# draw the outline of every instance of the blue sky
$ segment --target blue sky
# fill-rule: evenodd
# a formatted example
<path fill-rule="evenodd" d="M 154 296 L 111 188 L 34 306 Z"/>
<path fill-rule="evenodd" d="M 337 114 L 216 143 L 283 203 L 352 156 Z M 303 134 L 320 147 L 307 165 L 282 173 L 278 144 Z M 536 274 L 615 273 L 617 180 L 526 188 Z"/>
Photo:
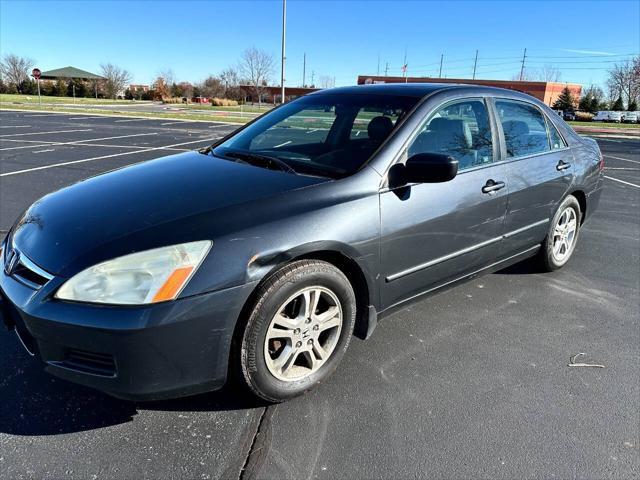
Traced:
<path fill-rule="evenodd" d="M 358 74 L 376 74 L 380 57 L 380 72 L 389 62 L 389 74 L 399 74 L 406 51 L 409 75 L 437 75 L 440 55 L 444 54 L 443 76 L 451 78 L 470 78 L 476 49 L 479 53 L 477 78 L 509 79 L 518 73 L 523 50 L 527 48 L 527 66 L 533 69 L 552 64 L 562 71 L 562 81 L 603 85 L 607 67 L 640 51 L 640 1 L 492 1 L 336 1 L 288 0 L 287 5 L 287 85 L 294 86 L 302 83 L 303 53 L 307 53 L 307 83 L 314 71 L 316 82 L 321 75 L 335 77 L 337 85 L 354 84 Z M 0 54 L 13 53 L 33 58 L 42 70 L 70 65 L 97 73 L 101 62 L 111 62 L 130 70 L 134 83 L 150 83 L 161 70 L 172 68 L 177 80 L 198 81 L 236 63 L 245 47 L 255 46 L 272 53 L 277 60 L 273 84 L 279 83 L 279 65 L 281 25 L 281 1 L 148 1 L 136 2 L 114 1 L 49 1 L 33 2 L 0 0 Z"/>

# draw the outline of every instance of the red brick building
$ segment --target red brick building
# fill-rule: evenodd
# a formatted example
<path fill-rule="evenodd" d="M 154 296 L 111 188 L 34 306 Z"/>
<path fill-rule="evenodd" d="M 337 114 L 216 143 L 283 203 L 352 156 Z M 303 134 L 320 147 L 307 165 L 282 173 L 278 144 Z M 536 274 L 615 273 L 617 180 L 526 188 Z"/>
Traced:
<path fill-rule="evenodd" d="M 399 77 L 371 76 L 359 75 L 357 82 L 358 84 L 381 83 L 444 83 L 471 84 L 503 88 L 515 90 L 528 94 L 538 99 L 551 107 L 566 85 L 576 100 L 580 98 L 582 86 L 578 84 L 539 81 L 515 81 L 493 80 L 482 80 L 439 78 L 425 77 Z"/>

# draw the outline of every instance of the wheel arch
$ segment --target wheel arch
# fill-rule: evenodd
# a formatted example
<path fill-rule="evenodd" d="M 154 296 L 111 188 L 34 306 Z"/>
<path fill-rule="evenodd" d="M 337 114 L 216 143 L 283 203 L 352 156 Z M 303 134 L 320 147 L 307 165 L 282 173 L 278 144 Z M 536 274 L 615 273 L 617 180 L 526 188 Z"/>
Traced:
<path fill-rule="evenodd" d="M 581 212 L 581 226 L 584 222 L 586 217 L 587 207 L 587 199 L 586 195 L 583 191 L 579 189 L 575 189 L 568 194 L 575 197 L 579 204 Z"/>
<path fill-rule="evenodd" d="M 375 309 L 377 294 L 375 280 L 363 265 L 356 260 L 357 254 L 352 247 L 336 242 L 315 242 L 311 244 L 299 246 L 286 251 L 265 255 L 255 259 L 250 266 L 249 276 L 253 279 L 259 280 L 244 304 L 233 334 L 235 340 L 240 335 L 252 308 L 256 301 L 256 296 L 259 289 L 271 276 L 290 263 L 300 260 L 320 260 L 331 264 L 342 272 L 346 276 L 353 288 L 356 298 L 356 322 L 353 334 L 364 340 L 370 336 L 377 323 L 377 314 Z"/>

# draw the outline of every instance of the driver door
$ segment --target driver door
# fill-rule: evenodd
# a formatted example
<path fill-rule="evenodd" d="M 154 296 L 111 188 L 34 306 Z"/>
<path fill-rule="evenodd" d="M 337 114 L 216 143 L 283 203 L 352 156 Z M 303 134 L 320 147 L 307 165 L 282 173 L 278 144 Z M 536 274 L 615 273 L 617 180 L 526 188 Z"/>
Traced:
<path fill-rule="evenodd" d="M 503 164 L 494 164 L 496 139 L 485 100 L 480 98 L 452 102 L 441 107 L 426 120 L 407 147 L 403 161 L 413 154 L 430 152 L 450 155 L 459 161 L 459 172 L 453 180 L 442 183 L 426 183 L 385 190 L 380 193 L 381 229 L 381 304 L 386 308 L 457 279 L 497 260 L 499 253 L 507 204 L 506 170 Z"/>

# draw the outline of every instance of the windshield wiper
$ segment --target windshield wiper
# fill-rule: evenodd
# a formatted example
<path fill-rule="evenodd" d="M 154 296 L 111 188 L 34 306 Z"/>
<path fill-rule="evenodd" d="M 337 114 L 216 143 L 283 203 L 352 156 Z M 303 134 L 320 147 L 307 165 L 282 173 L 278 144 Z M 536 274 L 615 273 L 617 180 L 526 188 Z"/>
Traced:
<path fill-rule="evenodd" d="M 283 171 L 290 173 L 297 174 L 297 172 L 287 163 L 275 157 L 254 153 L 238 151 L 224 151 L 224 157 L 235 158 L 256 166 L 263 166 L 268 168 L 274 166 Z"/>

